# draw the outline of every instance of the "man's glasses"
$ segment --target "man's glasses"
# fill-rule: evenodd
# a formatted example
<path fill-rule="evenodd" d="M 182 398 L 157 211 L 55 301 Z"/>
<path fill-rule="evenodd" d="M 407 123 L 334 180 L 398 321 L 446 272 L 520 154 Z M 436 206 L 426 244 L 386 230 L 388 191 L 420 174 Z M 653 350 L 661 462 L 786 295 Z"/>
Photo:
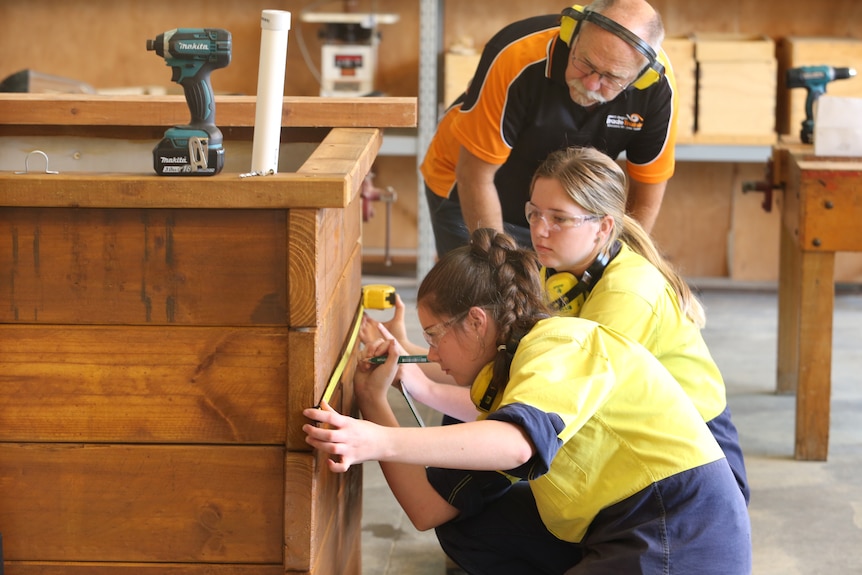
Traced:
<path fill-rule="evenodd" d="M 433 325 L 423 330 L 423 336 L 427 344 L 431 347 L 436 348 L 451 326 L 465 317 L 469 310 L 467 310 L 450 319 Z"/>
<path fill-rule="evenodd" d="M 575 49 L 573 46 L 571 57 L 571 62 L 574 68 L 581 74 L 583 78 L 596 74 L 599 80 L 599 84 L 604 88 L 611 91 L 620 92 L 624 90 L 628 87 L 629 83 L 621 78 L 606 73 L 602 73 L 597 70 L 589 63 L 575 55 Z"/>
<path fill-rule="evenodd" d="M 589 221 L 601 220 L 603 216 L 594 214 L 585 214 L 572 216 L 557 212 L 550 212 L 546 213 L 538 209 L 532 202 L 527 202 L 525 206 L 525 215 L 528 222 L 531 227 L 537 225 L 541 220 L 547 226 L 550 231 L 557 232 L 577 228 Z"/>

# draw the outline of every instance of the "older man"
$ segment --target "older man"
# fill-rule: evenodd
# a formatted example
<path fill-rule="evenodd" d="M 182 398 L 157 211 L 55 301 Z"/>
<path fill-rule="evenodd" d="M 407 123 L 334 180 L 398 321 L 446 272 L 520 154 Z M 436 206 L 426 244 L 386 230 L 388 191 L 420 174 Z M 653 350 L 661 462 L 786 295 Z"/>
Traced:
<path fill-rule="evenodd" d="M 675 82 L 660 46 L 665 34 L 660 15 L 644 0 L 594 0 L 590 5 L 568 7 L 560 14 L 533 17 L 507 25 L 487 43 L 471 84 L 443 116 L 421 166 L 438 256 L 466 242 L 471 230 L 489 226 L 510 233 L 524 246 L 532 245 L 523 207 L 528 198 L 530 181 L 537 166 L 554 150 L 574 145 L 594 147 L 615 158 L 625 151 L 629 185 L 628 210 L 649 232 L 659 212 L 667 181 L 673 175 L 676 126 Z"/>

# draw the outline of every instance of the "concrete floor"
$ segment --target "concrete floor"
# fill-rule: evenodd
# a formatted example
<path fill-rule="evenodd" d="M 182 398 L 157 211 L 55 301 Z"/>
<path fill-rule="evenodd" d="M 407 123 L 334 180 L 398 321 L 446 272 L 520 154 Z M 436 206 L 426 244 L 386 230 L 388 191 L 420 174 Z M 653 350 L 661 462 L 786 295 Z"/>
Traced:
<path fill-rule="evenodd" d="M 754 551 L 754 575 L 835 575 L 862 574 L 862 427 L 858 424 L 862 408 L 862 292 L 856 287 L 841 287 L 837 290 L 834 321 L 830 442 L 828 462 L 794 461 L 795 396 L 775 394 L 777 311 L 777 292 L 769 286 L 737 287 L 700 285 L 699 295 L 707 310 L 707 326 L 703 334 L 726 380 L 729 402 L 746 457 L 747 470 L 752 489 L 750 509 Z M 392 496 L 376 463 L 364 465 L 363 533 L 362 537 L 363 575 L 446 575 L 447 562 L 432 532 L 416 532 Z M 416 280 L 394 276 L 367 276 L 364 283 L 386 283 L 395 286 L 408 308 L 408 329 L 417 342 L 420 336 L 415 311 Z M 403 425 L 413 425 L 401 398 L 393 392 L 390 400 L 399 407 Z M 439 422 L 438 414 L 424 409 L 423 413 L 426 424 Z M 381 319 L 391 316 L 391 312 L 371 312 Z"/>

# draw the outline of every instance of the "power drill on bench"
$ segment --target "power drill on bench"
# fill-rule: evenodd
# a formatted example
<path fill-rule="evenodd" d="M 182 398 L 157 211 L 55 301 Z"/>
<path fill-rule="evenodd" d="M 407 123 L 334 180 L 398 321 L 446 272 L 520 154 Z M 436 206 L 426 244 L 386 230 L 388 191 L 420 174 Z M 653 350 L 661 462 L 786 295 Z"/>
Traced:
<path fill-rule="evenodd" d="M 786 73 L 787 88 L 797 88 L 801 87 L 807 89 L 806 106 L 806 117 L 802 124 L 800 136 L 802 142 L 808 144 L 813 143 L 814 118 L 814 104 L 819 97 L 826 92 L 826 85 L 831 81 L 851 78 L 857 74 L 853 68 L 819 65 L 821 66 L 806 66 L 788 69 Z"/>
<path fill-rule="evenodd" d="M 210 176 L 220 172 L 224 163 L 224 150 L 222 144 L 222 134 L 215 124 L 215 104 L 210 79 L 211 71 L 229 66 L 231 58 L 231 34 L 227 30 L 211 28 L 179 28 L 159 34 L 154 40 L 147 40 L 147 49 L 164 58 L 167 65 L 172 68 L 172 80 L 182 86 L 191 114 L 190 124 L 169 128 L 153 151 L 155 172 L 159 175 Z"/>

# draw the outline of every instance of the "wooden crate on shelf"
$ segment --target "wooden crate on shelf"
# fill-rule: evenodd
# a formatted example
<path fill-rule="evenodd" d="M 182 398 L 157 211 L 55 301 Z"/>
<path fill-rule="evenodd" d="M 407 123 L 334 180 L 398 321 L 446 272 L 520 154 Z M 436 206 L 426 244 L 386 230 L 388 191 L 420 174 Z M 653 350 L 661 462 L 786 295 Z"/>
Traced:
<path fill-rule="evenodd" d="M 678 105 L 678 139 L 685 141 L 693 136 L 695 129 L 696 88 L 696 63 L 694 55 L 694 43 L 691 37 L 667 37 L 661 45 L 671 64 L 677 87 Z"/>
<path fill-rule="evenodd" d="M 777 64 L 774 52 L 774 42 L 767 36 L 727 34 L 694 34 L 695 54 L 698 69 L 697 92 L 697 114 L 696 127 L 698 136 L 759 136 L 775 141 L 775 120 Z"/>
<path fill-rule="evenodd" d="M 0 284 L 0 369 L 4 383 L 0 396 L 0 518 L 6 573 L 20 575 L 63 573 L 114 575 L 149 573 L 195 575 L 336 575 L 361 573 L 361 468 L 334 475 L 304 441 L 302 409 L 317 404 L 334 373 L 340 383 L 331 401 L 340 412 L 353 412 L 351 362 L 339 373 L 340 359 L 349 352 L 361 294 L 361 184 L 381 145 L 381 126 L 415 126 L 415 98 L 376 98 L 323 102 L 311 98 L 285 101 L 285 125 L 315 126 L 320 108 L 329 108 L 329 129 L 297 171 L 247 179 L 228 172 L 210 177 L 170 177 L 124 173 L 0 174 L 0 276 L 10 279 Z M 152 132 L 155 123 L 174 123 L 173 112 L 187 116 L 183 99 L 76 98 L 0 95 L 8 134 L 62 132 L 68 127 L 110 138 Z M 222 126 L 233 137 L 253 125 L 254 98 L 216 99 Z"/>
<path fill-rule="evenodd" d="M 780 39 L 777 44 L 777 52 L 779 71 L 778 79 L 777 126 L 779 133 L 799 138 L 802 122 L 806 117 L 805 106 L 807 91 L 803 88 L 788 89 L 786 85 L 786 71 L 790 68 L 805 66 L 818 66 L 823 65 L 854 68 L 858 74 L 854 77 L 828 83 L 826 87 L 826 93 L 835 96 L 862 98 L 862 40 L 853 38 L 788 36 Z"/>

